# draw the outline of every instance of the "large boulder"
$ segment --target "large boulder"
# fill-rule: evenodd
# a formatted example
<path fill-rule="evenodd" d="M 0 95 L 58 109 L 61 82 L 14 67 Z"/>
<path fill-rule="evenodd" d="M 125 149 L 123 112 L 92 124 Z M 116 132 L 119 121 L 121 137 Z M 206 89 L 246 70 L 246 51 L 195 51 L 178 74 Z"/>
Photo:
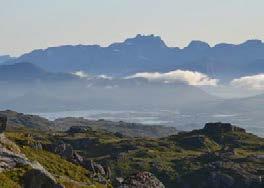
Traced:
<path fill-rule="evenodd" d="M 27 188 L 63 188 L 63 186 L 57 183 L 53 176 L 52 176 L 44 170 L 38 169 L 33 169 L 29 171 L 24 175 L 24 187 Z"/>
<path fill-rule="evenodd" d="M 136 174 L 132 176 L 131 176 L 124 180 L 125 181 L 120 183 L 122 184 L 118 187 L 121 188 L 165 188 L 165 187 L 162 182 L 159 181 L 154 175 L 149 172 L 140 172 Z"/>
<path fill-rule="evenodd" d="M 4 132 L 6 130 L 7 122 L 7 117 L 5 116 L 0 115 L 0 133 Z"/>

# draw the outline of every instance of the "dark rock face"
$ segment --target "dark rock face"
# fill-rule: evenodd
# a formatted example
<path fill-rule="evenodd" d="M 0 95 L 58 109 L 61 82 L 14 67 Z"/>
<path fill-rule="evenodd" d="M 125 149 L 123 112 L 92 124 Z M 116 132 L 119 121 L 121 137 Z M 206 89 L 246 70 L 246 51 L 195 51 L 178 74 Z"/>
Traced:
<path fill-rule="evenodd" d="M 27 188 L 63 188 L 63 186 L 59 185 L 53 178 L 53 177 L 43 171 L 42 171 L 38 169 L 33 169 L 29 171 L 24 175 L 24 187 Z"/>
<path fill-rule="evenodd" d="M 91 160 L 87 160 L 89 161 L 86 161 L 86 168 L 93 172 L 94 174 L 98 174 L 98 173 L 102 175 L 106 175 L 106 173 L 102 165 Z"/>
<path fill-rule="evenodd" d="M 211 183 L 212 187 L 213 188 L 219 188 L 223 187 L 226 188 L 230 188 L 234 185 L 235 181 L 232 177 L 226 174 L 223 174 L 219 172 L 212 172 L 209 177 L 209 182 Z"/>
<path fill-rule="evenodd" d="M 154 175 L 149 172 L 140 172 L 124 180 L 124 182 L 118 187 L 121 188 L 165 188 L 165 187 Z"/>
<path fill-rule="evenodd" d="M 69 133 L 85 133 L 85 132 L 93 130 L 89 127 L 85 126 L 73 126 L 69 128 L 70 129 L 66 131 Z"/>
<path fill-rule="evenodd" d="M 7 122 L 7 117 L 5 116 L 1 116 L 0 114 L 0 133 L 4 132 L 6 130 Z"/>
<path fill-rule="evenodd" d="M 66 159 L 71 159 L 73 155 L 74 152 L 72 146 L 68 144 L 62 143 L 59 144 L 55 147 L 54 152 L 59 155 Z"/>
<path fill-rule="evenodd" d="M 205 124 L 205 128 L 204 126 L 203 131 L 204 131 L 210 134 L 216 134 L 228 132 L 246 132 L 245 129 L 238 127 L 235 126 L 229 123 L 224 123 L 219 122 L 215 123 L 209 123 Z"/>
<path fill-rule="evenodd" d="M 188 146 L 192 148 L 200 148 L 204 146 L 205 146 L 205 136 L 203 135 L 196 135 L 187 137 L 184 138 L 180 141 L 183 145 Z"/>

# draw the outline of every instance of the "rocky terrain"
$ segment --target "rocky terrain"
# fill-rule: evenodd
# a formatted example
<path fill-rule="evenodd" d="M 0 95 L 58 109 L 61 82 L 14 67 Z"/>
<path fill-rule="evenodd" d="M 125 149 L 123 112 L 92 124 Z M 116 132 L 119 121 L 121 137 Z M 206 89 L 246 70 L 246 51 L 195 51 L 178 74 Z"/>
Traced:
<path fill-rule="evenodd" d="M 88 175 L 89 172 L 79 166 L 77 166 L 59 158 L 58 156 L 53 156 L 44 152 L 38 157 L 44 157 L 51 158 L 45 162 L 53 162 L 49 165 L 53 165 L 52 169 L 44 165 L 42 160 L 36 160 L 36 158 L 32 157 L 33 153 L 30 155 L 27 154 L 27 148 L 21 147 L 17 145 L 12 141 L 6 137 L 4 133 L 6 128 L 7 121 L 7 117 L 0 116 L 0 187 L 7 188 L 17 188 L 21 187 L 30 188 L 53 188 L 76 187 L 108 187 L 108 183 L 106 181 L 105 185 L 100 185 L 99 183 L 93 182 L 91 178 Z M 82 181 L 87 180 L 84 182 L 80 182 L 74 181 L 75 177 L 71 177 L 72 175 L 69 170 L 74 170 L 71 172 L 81 176 L 77 178 L 82 178 Z M 34 147 L 36 150 L 41 148 Z M 63 169 L 67 167 L 70 169 Z M 59 170 L 56 173 L 55 170 Z M 81 172 L 81 175 L 77 174 Z M 59 161 L 54 161 L 56 159 Z M 61 166 L 64 165 L 64 168 Z M 57 164 L 53 164 L 57 162 Z"/>
<path fill-rule="evenodd" d="M 77 187 L 106 187 L 129 188 L 161 188 L 165 187 L 172 188 L 179 187 L 190 188 L 194 187 L 203 188 L 261 188 L 264 184 L 264 139 L 247 132 L 243 129 L 228 123 L 207 123 L 202 129 L 184 132 L 160 138 L 154 137 L 133 137 L 118 133 L 110 132 L 97 127 L 96 129 L 86 124 L 82 126 L 73 122 L 71 127 L 64 131 L 37 129 L 35 122 L 30 128 L 25 125 L 27 121 L 18 121 L 15 126 L 8 127 L 13 123 L 7 123 L 7 118 L 2 113 L 0 124 L 1 135 L 0 156 L 0 187 L 36 187 L 41 184 L 45 187 L 63 187 L 68 188 Z M 15 121 L 11 117 L 10 121 Z M 67 121 L 67 126 L 71 124 Z"/>
<path fill-rule="evenodd" d="M 75 118 L 67 117 L 69 118 L 64 118 L 56 119 L 54 122 L 56 128 L 62 130 L 66 130 L 73 126 L 86 126 L 90 127 L 94 130 L 98 130 L 99 129 L 104 130 L 115 133 L 119 133 L 127 136 L 136 137 L 155 137 L 153 138 L 164 137 L 170 135 L 176 134 L 178 132 L 175 128 L 156 125 L 145 125 L 138 123 L 129 123 L 121 121 L 117 122 L 110 121 L 102 119 L 96 120 L 98 121 L 93 120 L 89 120 L 82 118 Z"/>
<path fill-rule="evenodd" d="M 8 117 L 9 121 L 8 122 L 8 128 L 11 129 L 24 127 L 27 128 L 36 129 L 44 131 L 52 130 L 53 131 L 64 131 L 68 130 L 71 126 L 79 126 L 83 127 L 88 126 L 94 130 L 98 130 L 99 129 L 108 131 L 113 133 L 117 133 L 132 137 L 164 137 L 170 135 L 176 134 L 178 132 L 175 128 L 157 125 L 145 125 L 138 123 L 129 123 L 121 121 L 117 122 L 110 121 L 102 119 L 97 120 L 90 120 L 82 118 L 76 118 L 72 117 L 56 119 L 55 121 L 50 121 L 42 117 L 35 115 L 30 115 L 16 112 L 9 110 L 4 111 L 0 111 L 0 115 Z"/>

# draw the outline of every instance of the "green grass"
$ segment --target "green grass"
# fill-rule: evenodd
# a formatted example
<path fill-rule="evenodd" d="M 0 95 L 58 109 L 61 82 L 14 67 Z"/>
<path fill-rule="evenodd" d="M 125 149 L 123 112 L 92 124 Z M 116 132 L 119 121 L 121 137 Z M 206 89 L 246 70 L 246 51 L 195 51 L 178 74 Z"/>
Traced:
<path fill-rule="evenodd" d="M 27 171 L 31 169 L 31 167 L 27 165 L 22 165 L 24 166 L 18 166 L 15 168 L 11 170 L 5 171 L 4 173 L 6 177 L 7 177 L 14 182 L 19 184 L 23 184 L 23 178 L 22 178 Z"/>
<path fill-rule="evenodd" d="M 12 179 L 5 174 L 4 173 L 0 173 L 0 187 L 5 188 L 19 188 L 21 187 L 18 182 L 13 181 Z"/>
<path fill-rule="evenodd" d="M 42 165 L 51 173 L 56 176 L 64 176 L 68 177 L 73 180 L 81 182 L 91 183 L 91 181 L 89 177 L 88 176 L 88 171 L 82 167 L 69 162 L 65 160 L 59 156 L 43 150 L 36 150 L 29 147 L 23 147 L 21 150 L 30 160 L 37 161 Z"/>

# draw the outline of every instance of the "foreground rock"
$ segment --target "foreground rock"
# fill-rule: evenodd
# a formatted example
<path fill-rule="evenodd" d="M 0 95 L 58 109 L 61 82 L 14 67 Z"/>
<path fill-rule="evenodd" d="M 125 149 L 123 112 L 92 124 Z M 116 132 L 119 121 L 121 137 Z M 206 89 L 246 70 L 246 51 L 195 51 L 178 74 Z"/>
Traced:
<path fill-rule="evenodd" d="M 42 170 L 38 169 L 33 169 L 29 171 L 24 175 L 24 183 L 25 181 L 24 187 L 27 188 L 63 188 L 63 186 L 58 184 L 57 183 L 53 176 L 43 169 Z"/>
<path fill-rule="evenodd" d="M 119 182 L 122 184 L 118 187 L 121 188 L 165 188 L 165 187 L 154 175 L 149 172 L 140 172 L 134 175 L 129 177 L 122 182 Z"/>
<path fill-rule="evenodd" d="M 16 145 L 9 140 L 2 134 L 0 138 L 0 172 L 5 172 L 3 171 L 11 170 L 17 167 L 26 166 L 31 169 L 25 174 L 23 178 L 25 183 L 24 187 L 27 188 L 61 188 L 64 186 L 59 185 L 56 181 L 54 177 L 47 171 L 38 163 L 32 162 L 26 158 L 24 154 L 20 153 L 19 149 L 15 147 Z M 7 147 L 11 149 L 9 149 L 5 148 Z"/>
<path fill-rule="evenodd" d="M 23 180 L 25 184 L 24 185 L 25 188 L 64 188 L 56 182 L 55 178 L 38 163 L 36 162 L 31 162 L 25 155 L 21 153 L 20 148 L 14 143 L 7 138 L 6 137 L 3 132 L 6 128 L 7 118 L 1 115 L 0 120 L 0 128 L 1 132 L 0 137 L 0 173 L 3 172 L 7 171 L 12 170 L 18 167 L 26 167 L 32 170 L 30 170 L 24 175 Z"/>

